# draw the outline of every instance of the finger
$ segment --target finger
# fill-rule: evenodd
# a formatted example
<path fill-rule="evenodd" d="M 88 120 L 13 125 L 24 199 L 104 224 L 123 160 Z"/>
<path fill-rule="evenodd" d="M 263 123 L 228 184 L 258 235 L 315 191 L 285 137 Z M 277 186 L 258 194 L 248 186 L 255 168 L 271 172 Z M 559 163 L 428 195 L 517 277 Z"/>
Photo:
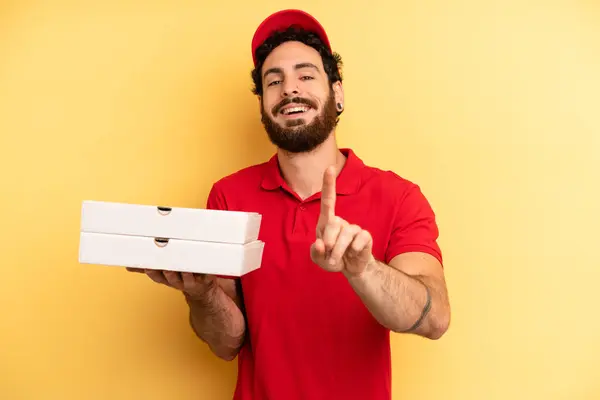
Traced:
<path fill-rule="evenodd" d="M 322 239 L 324 243 L 326 252 L 330 252 L 333 248 L 336 242 L 342 228 L 346 223 L 339 217 L 335 216 L 325 227 L 323 232 Z"/>
<path fill-rule="evenodd" d="M 217 279 L 216 275 L 195 273 L 194 276 L 195 279 L 198 284 L 207 285 L 215 284 Z"/>
<path fill-rule="evenodd" d="M 194 274 L 192 273 L 182 272 L 181 274 L 183 289 L 187 291 L 194 289 L 198 282 Z"/>
<path fill-rule="evenodd" d="M 360 257 L 364 254 L 370 255 L 372 250 L 372 237 L 369 232 L 365 230 L 361 230 L 356 236 L 352 242 L 350 246 L 350 250 L 349 252 L 351 257 Z"/>
<path fill-rule="evenodd" d="M 204 294 L 213 283 L 214 281 L 214 276 L 204 274 L 200 274 L 181 272 L 182 284 L 182 290 L 195 295 L 199 295 Z"/>
<path fill-rule="evenodd" d="M 325 247 L 324 243 L 322 239 L 317 239 L 311 246 L 310 253 L 312 261 L 317 264 L 321 265 L 324 263 L 326 251 L 325 252 Z"/>
<path fill-rule="evenodd" d="M 167 285 L 168 283 L 163 274 L 161 270 L 146 269 L 145 272 L 148 277 L 155 282 L 160 284 L 164 284 Z"/>
<path fill-rule="evenodd" d="M 339 235 L 332 250 L 328 261 L 330 265 L 335 265 L 341 260 L 349 246 L 353 241 L 357 235 L 361 232 L 361 228 L 356 225 L 345 225 Z"/>
<path fill-rule="evenodd" d="M 179 272 L 175 271 L 164 271 L 163 273 L 169 286 L 170 286 L 177 289 L 183 289 L 183 285 L 182 278 Z"/>
<path fill-rule="evenodd" d="M 145 273 L 145 270 L 141 268 L 126 267 L 126 269 L 128 272 L 137 273 Z"/>
<path fill-rule="evenodd" d="M 336 183 L 335 168 L 332 166 L 326 169 L 323 176 L 323 184 L 321 194 L 321 217 L 325 219 L 329 219 L 335 216 L 336 188 Z"/>

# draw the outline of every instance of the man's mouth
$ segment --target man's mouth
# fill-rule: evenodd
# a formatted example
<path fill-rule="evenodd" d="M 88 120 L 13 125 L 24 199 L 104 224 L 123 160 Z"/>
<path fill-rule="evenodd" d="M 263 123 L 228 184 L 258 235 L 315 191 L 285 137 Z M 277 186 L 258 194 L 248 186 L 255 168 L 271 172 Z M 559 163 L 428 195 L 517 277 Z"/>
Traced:
<path fill-rule="evenodd" d="M 302 106 L 295 106 L 283 108 L 280 112 L 281 114 L 285 116 L 298 115 L 302 114 L 310 110 L 311 107 L 304 105 L 300 105 Z"/>

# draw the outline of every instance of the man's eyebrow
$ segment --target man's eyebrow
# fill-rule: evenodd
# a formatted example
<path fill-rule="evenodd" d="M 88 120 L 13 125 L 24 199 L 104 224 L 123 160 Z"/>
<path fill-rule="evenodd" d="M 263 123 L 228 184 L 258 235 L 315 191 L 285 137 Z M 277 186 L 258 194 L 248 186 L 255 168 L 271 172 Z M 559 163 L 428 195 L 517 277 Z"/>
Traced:
<path fill-rule="evenodd" d="M 264 72 L 263 77 L 265 77 L 269 74 L 273 73 L 275 74 L 279 73 L 280 74 L 283 72 L 281 68 L 275 67 L 271 68 L 270 68 Z"/>
<path fill-rule="evenodd" d="M 310 68 L 312 68 L 318 71 L 319 71 L 319 69 L 315 64 L 308 62 L 303 62 L 305 63 L 300 63 L 295 65 L 295 69 Z M 282 68 L 276 67 L 272 67 L 274 68 L 270 68 L 264 72 L 263 77 L 265 77 L 269 74 L 273 73 L 274 74 L 282 74 L 283 72 Z"/>
<path fill-rule="evenodd" d="M 319 68 L 317 66 L 311 63 L 307 62 L 304 63 L 296 64 L 295 69 L 310 68 L 316 69 L 318 72 Z"/>

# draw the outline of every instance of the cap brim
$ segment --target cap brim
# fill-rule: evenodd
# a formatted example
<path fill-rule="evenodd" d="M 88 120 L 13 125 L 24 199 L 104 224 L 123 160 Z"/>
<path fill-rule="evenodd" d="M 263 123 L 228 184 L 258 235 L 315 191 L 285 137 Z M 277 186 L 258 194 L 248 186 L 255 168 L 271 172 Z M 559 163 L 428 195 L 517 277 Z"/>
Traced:
<path fill-rule="evenodd" d="M 331 52 L 330 42 L 323 26 L 311 15 L 301 10 L 289 9 L 277 12 L 266 18 L 259 26 L 256 30 L 252 40 L 252 56 L 255 67 L 257 62 L 255 53 L 257 48 L 274 32 L 284 30 L 292 26 L 297 26 L 317 34 Z"/>

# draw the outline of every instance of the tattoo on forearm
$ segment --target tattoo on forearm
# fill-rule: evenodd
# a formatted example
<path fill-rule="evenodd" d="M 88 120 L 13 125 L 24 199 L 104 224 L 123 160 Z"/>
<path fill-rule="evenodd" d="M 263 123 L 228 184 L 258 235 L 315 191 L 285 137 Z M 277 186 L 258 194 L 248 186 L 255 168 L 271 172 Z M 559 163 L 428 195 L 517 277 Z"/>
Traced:
<path fill-rule="evenodd" d="M 422 324 L 425 319 L 431 308 L 431 295 L 429 287 L 419 279 L 413 278 L 416 280 L 420 282 L 424 287 L 426 291 L 426 296 L 427 296 L 425 305 L 420 316 L 416 322 L 406 331 L 409 332 L 416 330 Z"/>

